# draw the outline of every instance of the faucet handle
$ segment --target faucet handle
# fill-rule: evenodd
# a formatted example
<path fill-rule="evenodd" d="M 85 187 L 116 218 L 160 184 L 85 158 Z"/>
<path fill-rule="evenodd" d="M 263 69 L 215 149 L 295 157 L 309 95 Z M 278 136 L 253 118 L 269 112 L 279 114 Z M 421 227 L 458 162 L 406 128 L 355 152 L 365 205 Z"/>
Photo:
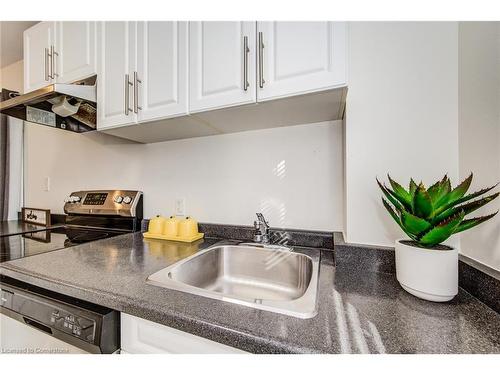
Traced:
<path fill-rule="evenodd" d="M 265 219 L 262 213 L 256 213 L 258 220 L 254 222 L 255 229 L 254 238 L 254 242 L 261 243 L 269 243 L 269 236 L 270 228 L 268 223 Z"/>
<path fill-rule="evenodd" d="M 269 224 L 265 218 L 264 217 L 262 213 L 256 213 L 256 215 L 260 223 L 265 224 L 267 227 Z"/>

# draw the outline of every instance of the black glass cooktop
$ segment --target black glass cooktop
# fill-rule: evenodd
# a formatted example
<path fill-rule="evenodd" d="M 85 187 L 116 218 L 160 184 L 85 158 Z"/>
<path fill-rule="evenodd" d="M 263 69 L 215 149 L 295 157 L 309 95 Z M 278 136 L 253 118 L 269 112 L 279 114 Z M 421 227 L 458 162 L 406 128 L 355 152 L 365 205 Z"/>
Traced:
<path fill-rule="evenodd" d="M 63 226 L 35 232 L 0 237 L 0 262 L 11 260 L 74 246 L 83 243 L 116 236 L 127 232 L 116 230 L 69 226 Z"/>

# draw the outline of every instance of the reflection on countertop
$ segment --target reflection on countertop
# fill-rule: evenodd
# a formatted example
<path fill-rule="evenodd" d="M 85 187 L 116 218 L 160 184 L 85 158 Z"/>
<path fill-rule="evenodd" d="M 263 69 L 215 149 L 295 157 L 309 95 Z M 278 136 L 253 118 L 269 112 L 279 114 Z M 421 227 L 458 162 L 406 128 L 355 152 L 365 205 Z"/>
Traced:
<path fill-rule="evenodd" d="M 149 285 L 145 282 L 149 275 L 221 240 L 208 238 L 189 244 L 157 240 L 144 240 L 140 232 L 89 243 L 53 252 L 7 262 L 0 265 L 0 273 L 51 290 L 95 303 L 163 324 L 215 341 L 254 353 L 500 353 L 500 316 L 462 289 L 454 300 L 448 303 L 434 303 L 421 300 L 408 294 L 399 287 L 394 275 L 381 273 L 359 272 L 334 268 L 332 251 L 321 251 L 321 258 L 318 303 L 318 314 L 310 319 L 301 319 Z M 306 253 L 308 248 L 297 248 Z"/>
<path fill-rule="evenodd" d="M 11 220 L 7 221 L 0 221 L 0 237 L 31 232 L 42 231 L 47 229 L 48 227 L 45 226 L 26 223 L 20 220 Z M 48 228 L 60 226 L 63 224 L 58 224 L 56 225 L 52 225 Z"/>
<path fill-rule="evenodd" d="M 170 262 L 175 262 L 179 260 L 187 257 L 195 253 L 199 250 L 201 245 L 205 242 L 203 239 L 190 243 L 178 242 L 144 238 L 145 249 L 147 249 L 150 255 L 154 256 L 156 258 L 164 258 Z"/>

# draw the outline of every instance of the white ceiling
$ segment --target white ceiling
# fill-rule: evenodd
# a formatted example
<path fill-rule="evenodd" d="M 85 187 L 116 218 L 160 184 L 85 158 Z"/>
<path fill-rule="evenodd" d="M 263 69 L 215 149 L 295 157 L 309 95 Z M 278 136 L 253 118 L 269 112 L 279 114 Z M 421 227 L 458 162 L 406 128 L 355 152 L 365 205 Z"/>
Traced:
<path fill-rule="evenodd" d="M 0 69 L 22 59 L 23 57 L 23 31 L 26 29 L 39 22 L 40 21 L 0 21 Z"/>

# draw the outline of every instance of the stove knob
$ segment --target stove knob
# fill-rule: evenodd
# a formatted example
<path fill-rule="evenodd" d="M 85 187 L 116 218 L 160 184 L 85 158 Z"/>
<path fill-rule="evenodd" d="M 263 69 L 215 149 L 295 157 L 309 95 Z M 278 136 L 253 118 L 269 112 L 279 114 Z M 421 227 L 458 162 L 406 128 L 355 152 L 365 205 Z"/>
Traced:
<path fill-rule="evenodd" d="M 81 198 L 78 196 L 70 196 L 69 198 L 69 202 L 72 203 L 76 203 L 80 202 Z"/>
<path fill-rule="evenodd" d="M 128 196 L 125 196 L 123 199 L 123 203 L 128 204 L 130 204 L 132 202 L 132 198 Z"/>
<path fill-rule="evenodd" d="M 114 198 L 114 202 L 119 204 L 122 203 L 123 199 L 124 200 L 122 196 L 115 196 Z"/>

